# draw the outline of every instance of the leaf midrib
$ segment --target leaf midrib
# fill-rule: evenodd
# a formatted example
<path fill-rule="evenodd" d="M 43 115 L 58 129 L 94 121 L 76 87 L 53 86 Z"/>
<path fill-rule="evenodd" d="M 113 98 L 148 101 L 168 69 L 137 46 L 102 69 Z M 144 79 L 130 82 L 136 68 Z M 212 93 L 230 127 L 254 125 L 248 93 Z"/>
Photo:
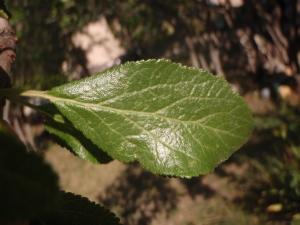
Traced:
<path fill-rule="evenodd" d="M 243 138 L 243 136 L 232 133 L 228 131 L 212 127 L 207 125 L 201 124 L 202 120 L 206 119 L 206 116 L 201 118 L 197 120 L 180 120 L 175 118 L 169 117 L 164 116 L 160 114 L 156 114 L 155 112 L 148 112 L 129 110 L 115 108 L 101 105 L 102 104 L 88 103 L 68 98 L 64 98 L 48 94 L 47 91 L 26 91 L 21 94 L 22 96 L 31 97 L 38 97 L 46 99 L 54 103 L 56 102 L 54 101 L 60 102 L 83 106 L 88 108 L 93 109 L 111 112 L 117 112 L 117 113 L 126 115 L 127 114 L 135 115 L 140 114 L 145 116 L 158 117 L 165 120 L 169 121 L 173 121 L 181 124 L 188 123 L 196 124 L 208 129 L 227 134 L 236 138 Z M 211 97 L 200 97 L 199 100 L 210 99 L 217 99 L 219 98 Z M 222 113 L 226 114 L 229 112 L 224 112 Z"/>

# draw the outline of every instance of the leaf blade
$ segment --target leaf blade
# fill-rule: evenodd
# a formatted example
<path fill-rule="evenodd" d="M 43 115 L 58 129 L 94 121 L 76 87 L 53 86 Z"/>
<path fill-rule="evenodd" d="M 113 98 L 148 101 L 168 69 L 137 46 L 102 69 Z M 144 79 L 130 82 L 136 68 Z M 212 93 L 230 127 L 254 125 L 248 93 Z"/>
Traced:
<path fill-rule="evenodd" d="M 85 160 L 87 160 L 93 163 L 107 163 L 112 160 L 109 156 L 87 138 L 79 131 L 75 129 L 71 122 L 70 122 L 62 115 L 59 112 L 53 104 L 46 104 L 37 107 L 42 112 L 47 115 L 45 122 L 45 129 L 57 143 L 68 150 L 75 155 Z"/>
<path fill-rule="evenodd" d="M 61 192 L 61 197 L 59 206 L 46 214 L 39 219 L 45 224 L 58 225 L 63 225 L 67 224 L 72 225 L 82 225 L 86 224 L 93 225 L 120 225 L 119 220 L 114 214 L 102 206 L 90 201 L 86 198 L 78 195 L 72 194 L 74 193 Z"/>
<path fill-rule="evenodd" d="M 251 132 L 253 125 L 250 111 L 241 97 L 234 93 L 225 80 L 216 77 L 203 70 L 189 68 L 164 60 L 148 60 L 122 65 L 111 69 L 92 77 L 57 87 L 43 94 L 47 98 L 56 105 L 61 114 L 73 123 L 74 127 L 79 130 L 88 138 L 112 157 L 125 162 L 139 161 L 145 168 L 155 173 L 187 177 L 208 173 L 218 164 L 226 159 L 246 141 Z"/>
<path fill-rule="evenodd" d="M 27 152 L 25 146 L 10 133 L 4 121 L 0 121 L 0 142 L 3 147 L 1 148 L 0 153 L 0 209 L 1 207 L 0 216 L 1 220 L 7 221 L 22 220 L 28 220 L 39 216 L 48 210 L 56 207 L 58 202 L 59 189 L 57 176 L 47 163 L 39 156 L 30 152 Z"/>

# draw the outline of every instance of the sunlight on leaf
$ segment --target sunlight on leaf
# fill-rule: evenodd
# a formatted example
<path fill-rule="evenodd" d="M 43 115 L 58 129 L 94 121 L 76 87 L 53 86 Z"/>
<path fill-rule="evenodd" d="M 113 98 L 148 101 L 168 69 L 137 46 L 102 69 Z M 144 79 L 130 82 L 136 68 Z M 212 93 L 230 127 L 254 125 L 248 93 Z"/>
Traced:
<path fill-rule="evenodd" d="M 138 161 L 147 169 L 158 174 L 188 177 L 210 172 L 220 163 L 225 160 L 247 140 L 252 130 L 253 124 L 251 113 L 244 101 L 240 96 L 232 91 L 230 86 L 224 79 L 216 77 L 206 71 L 187 67 L 165 60 L 146 60 L 148 61 L 131 62 L 108 70 L 88 78 L 63 85 L 46 92 L 32 92 L 26 94 L 49 99 L 69 122 L 87 138 L 113 158 L 126 162 Z"/>

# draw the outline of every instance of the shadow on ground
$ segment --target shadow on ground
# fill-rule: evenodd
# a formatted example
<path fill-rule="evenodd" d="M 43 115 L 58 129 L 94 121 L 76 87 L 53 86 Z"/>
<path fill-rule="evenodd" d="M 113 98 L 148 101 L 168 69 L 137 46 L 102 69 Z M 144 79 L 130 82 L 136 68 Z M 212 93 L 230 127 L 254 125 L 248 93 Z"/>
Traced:
<path fill-rule="evenodd" d="M 104 193 L 99 195 L 99 202 L 110 208 L 114 208 L 120 216 L 122 218 L 124 218 L 124 224 L 142 224 L 140 225 L 150 224 L 157 215 L 163 213 L 167 215 L 167 216 L 177 209 L 177 205 L 181 196 L 187 193 L 193 198 L 200 194 L 207 198 L 214 195 L 214 191 L 209 188 L 208 186 L 201 184 L 201 178 L 195 178 L 188 180 L 184 180 L 153 175 L 135 164 L 130 166 L 121 174 L 119 176 L 113 184 L 106 189 Z"/>
<path fill-rule="evenodd" d="M 99 201 L 105 205 L 113 208 L 118 207 L 117 210 L 121 217 L 125 219 L 124 224 L 148 224 L 157 213 L 163 211 L 169 212 L 176 208 L 177 198 L 177 193 L 171 186 L 168 179 L 156 176 L 146 172 L 136 165 L 131 165 L 116 179 L 116 182 L 106 189 L 105 193 L 99 196 Z"/>

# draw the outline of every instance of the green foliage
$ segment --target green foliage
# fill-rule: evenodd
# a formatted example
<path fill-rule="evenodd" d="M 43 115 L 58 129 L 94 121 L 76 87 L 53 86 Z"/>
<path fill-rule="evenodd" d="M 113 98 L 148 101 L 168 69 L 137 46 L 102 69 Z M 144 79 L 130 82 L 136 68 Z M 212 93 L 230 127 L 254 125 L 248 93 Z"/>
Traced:
<path fill-rule="evenodd" d="M 45 215 L 43 216 L 42 220 L 44 225 L 78 225 L 82 224 L 82 225 L 86 224 L 91 225 L 119 225 L 119 219 L 113 214 L 109 211 L 103 207 L 90 201 L 86 198 L 76 195 L 69 193 L 62 192 L 60 198 L 59 206 L 56 208 L 54 208 Z"/>
<path fill-rule="evenodd" d="M 297 64 L 297 35 L 292 35 L 297 27 L 297 1 L 245 1 L 241 7 L 231 7 L 227 2 L 226 6 L 210 4 L 209 1 L 153 0 L 137 1 L 88 0 L 84 2 L 77 0 L 51 0 L 47 1 L 39 0 L 30 1 L 26 0 L 10 0 L 6 2 L 13 15 L 12 22 L 17 32 L 19 38 L 16 71 L 17 76 L 15 86 L 30 88 L 47 89 L 63 82 L 61 68 L 62 62 L 67 62 L 76 68 L 79 64 L 83 68 L 86 64 L 83 51 L 72 45 L 71 40 L 74 33 L 78 31 L 86 24 L 98 18 L 103 15 L 129 52 L 135 53 L 141 58 L 166 56 L 189 64 L 193 63 L 193 53 L 198 59 L 198 64 L 212 71 L 216 71 L 220 64 L 228 79 L 237 81 L 241 90 L 249 93 L 258 87 L 278 87 L 282 82 L 293 81 L 296 76 L 275 78 L 283 72 L 278 73 L 277 68 L 285 68 L 283 73 L 293 68 L 293 74 L 300 73 Z M 270 186 L 276 186 L 276 190 L 287 189 L 286 194 L 293 193 L 292 189 L 286 187 L 292 183 L 285 180 L 293 180 L 297 173 L 293 166 L 298 162 L 292 149 L 299 147 L 298 143 L 289 143 L 291 139 L 295 139 L 299 132 L 290 132 L 300 121 L 282 123 L 278 118 L 263 118 L 262 126 L 273 126 L 268 131 L 272 138 L 272 142 L 258 148 L 259 157 L 267 158 L 262 162 L 263 171 L 271 174 Z M 59 120 L 47 120 L 46 128 L 56 139 L 61 144 L 81 157 L 94 162 L 102 162 L 105 157 L 99 148 L 67 119 L 58 113 Z M 283 154 L 279 154 L 271 159 L 270 152 L 262 155 L 260 151 L 270 146 Z M 275 56 L 277 62 L 274 71 L 269 69 L 268 58 L 274 60 Z M 288 59 L 276 53 L 286 51 Z M 265 51 L 264 46 L 268 46 L 269 53 Z M 289 115 L 283 114 L 281 120 Z M 258 44 L 263 41 L 262 47 Z M 285 194 L 282 198 L 288 199 Z"/>
<path fill-rule="evenodd" d="M 6 123 L 1 120 L 0 129 L 0 142 L 2 146 L 0 153 L 0 223 L 24 220 L 37 220 L 40 224 L 47 225 L 82 225 L 86 224 L 93 225 L 119 225 L 119 219 L 113 214 L 103 207 L 89 201 L 88 199 L 69 193 L 60 192 L 58 185 L 58 180 L 56 175 L 48 165 L 36 154 L 27 152 L 25 146 L 19 141 Z"/>
<path fill-rule="evenodd" d="M 281 205 L 282 207 L 280 211 L 281 214 L 287 214 L 285 215 L 296 213 L 298 212 L 300 205 L 300 173 L 299 175 L 300 167 L 300 156 L 299 158 L 300 148 L 295 146 L 294 149 L 286 150 L 285 154 L 287 154 L 290 156 L 285 155 L 285 157 L 280 159 L 276 157 L 269 157 L 269 158 L 262 167 L 264 171 L 260 171 L 269 176 L 269 185 L 268 189 L 262 191 L 262 195 L 264 199 L 264 204 L 272 204 L 276 203 Z"/>
<path fill-rule="evenodd" d="M 0 125 L 0 141 L 1 145 L 0 158 L 0 220 L 4 220 L 11 221 L 17 219 L 21 219 L 34 218 L 39 216 L 48 210 L 57 207 L 58 193 L 59 195 L 58 180 L 56 175 L 52 170 L 38 155 L 32 153 L 28 153 L 24 145 L 21 144 L 11 132 L 7 125 L 2 121 Z"/>
<path fill-rule="evenodd" d="M 256 197 L 260 199 L 255 208 L 257 212 L 266 211 L 270 213 L 270 218 L 275 217 L 279 220 L 286 220 L 291 221 L 293 217 L 299 213 L 300 204 L 300 143 L 299 134 L 300 130 L 299 109 L 283 105 L 281 105 L 278 110 L 273 116 L 256 118 L 256 138 L 260 146 L 254 146 L 254 148 L 259 149 L 265 148 L 263 152 L 257 157 L 250 161 L 254 168 L 255 175 L 251 174 L 247 176 L 257 180 L 256 182 L 252 182 L 253 189 Z M 255 177 L 258 172 L 262 176 Z M 252 195 L 250 198 L 254 198 Z"/>
<path fill-rule="evenodd" d="M 75 128 L 113 158 L 126 162 L 139 161 L 146 169 L 159 174 L 187 177 L 208 173 L 219 163 L 226 159 L 247 140 L 252 128 L 252 120 L 250 112 L 242 99 L 230 89 L 229 85 L 222 79 L 213 76 L 205 71 L 189 68 L 163 60 L 148 60 L 119 66 L 92 77 L 60 86 L 46 92 L 35 92 L 30 95 L 48 99 L 53 103 L 64 117 L 73 124 Z"/>
<path fill-rule="evenodd" d="M 291 225 L 300 225 L 300 213 L 296 214 L 293 216 L 293 219 Z"/>
<path fill-rule="evenodd" d="M 74 154 L 81 158 L 89 161 L 93 163 L 106 163 L 112 160 L 109 156 L 95 145 L 92 141 L 87 138 L 73 126 L 71 122 L 70 122 L 65 118 L 61 115 L 54 105 L 46 104 L 48 105 L 41 106 L 40 110 L 47 114 L 48 118 L 45 122 L 45 128 L 52 136 L 57 143 L 66 148 Z"/>
<path fill-rule="evenodd" d="M 111 158 L 88 139 L 84 136 L 77 130 L 73 127 L 71 123 L 61 123 L 53 121 L 47 121 L 45 125 L 45 129 L 53 136 L 54 140 L 62 146 L 66 148 L 79 157 L 94 163 L 106 163 L 111 161 Z"/>
<path fill-rule="evenodd" d="M 295 146 L 288 148 L 286 145 L 287 149 L 282 150 L 281 156 L 278 155 L 265 157 L 262 162 L 256 162 L 255 165 L 262 176 L 267 178 L 265 183 L 262 183 L 255 187 L 256 193 L 260 195 L 260 201 L 257 210 L 259 211 L 268 209 L 267 210 L 269 213 L 274 214 L 279 218 L 290 221 L 295 214 L 299 213 L 300 201 L 300 173 L 299 175 L 300 167 L 300 148 Z M 275 204 L 278 208 L 272 209 Z"/>
<path fill-rule="evenodd" d="M 11 15 L 8 11 L 5 4 L 4 0 L 0 1 L 0 17 L 4 18 L 5 19 L 9 19 Z"/>
<path fill-rule="evenodd" d="M 154 173 L 184 177 L 189 177 L 207 173 L 227 158 L 248 139 L 253 126 L 251 113 L 242 98 L 233 92 L 225 80 L 214 76 L 203 70 L 193 69 L 165 60 L 150 60 L 128 63 L 108 70 L 91 77 L 56 87 L 48 91 L 26 91 L 20 94 L 13 89 L 0 89 L 1 96 L 34 107 L 46 115 L 46 129 L 64 146 L 68 148 L 80 157 L 93 162 L 106 162 L 110 159 L 105 153 L 111 157 L 126 162 L 139 161 L 144 167 Z M 6 200 L 9 206 L 7 209 L 10 213 L 16 209 L 11 204 L 24 205 L 23 200 L 29 201 L 28 197 L 32 198 L 37 201 L 36 206 L 46 202 L 50 196 L 49 203 L 58 199 L 57 205 L 46 209 L 39 208 L 44 212 L 42 216 L 38 214 L 20 213 L 21 219 L 25 218 L 40 219 L 42 224 L 96 224 L 117 224 L 118 220 L 106 210 L 80 197 L 69 194 L 63 194 L 57 197 L 58 190 L 54 175 L 32 160 L 27 161 L 11 155 L 20 154 L 3 151 L 4 156 L 0 165 L 10 172 L 21 172 L 38 181 L 37 185 L 31 179 L 25 180 L 12 179 L 5 172 L 0 180 L 6 182 L 1 187 L 1 194 L 9 192 L 9 187 L 14 186 L 13 191 L 20 190 L 13 201 Z M 22 97 L 38 97 L 48 100 L 49 104 L 39 107 L 26 102 Z M 2 138 L 0 142 L 14 149 L 10 139 Z M 21 194 L 29 192 L 25 197 Z"/>

